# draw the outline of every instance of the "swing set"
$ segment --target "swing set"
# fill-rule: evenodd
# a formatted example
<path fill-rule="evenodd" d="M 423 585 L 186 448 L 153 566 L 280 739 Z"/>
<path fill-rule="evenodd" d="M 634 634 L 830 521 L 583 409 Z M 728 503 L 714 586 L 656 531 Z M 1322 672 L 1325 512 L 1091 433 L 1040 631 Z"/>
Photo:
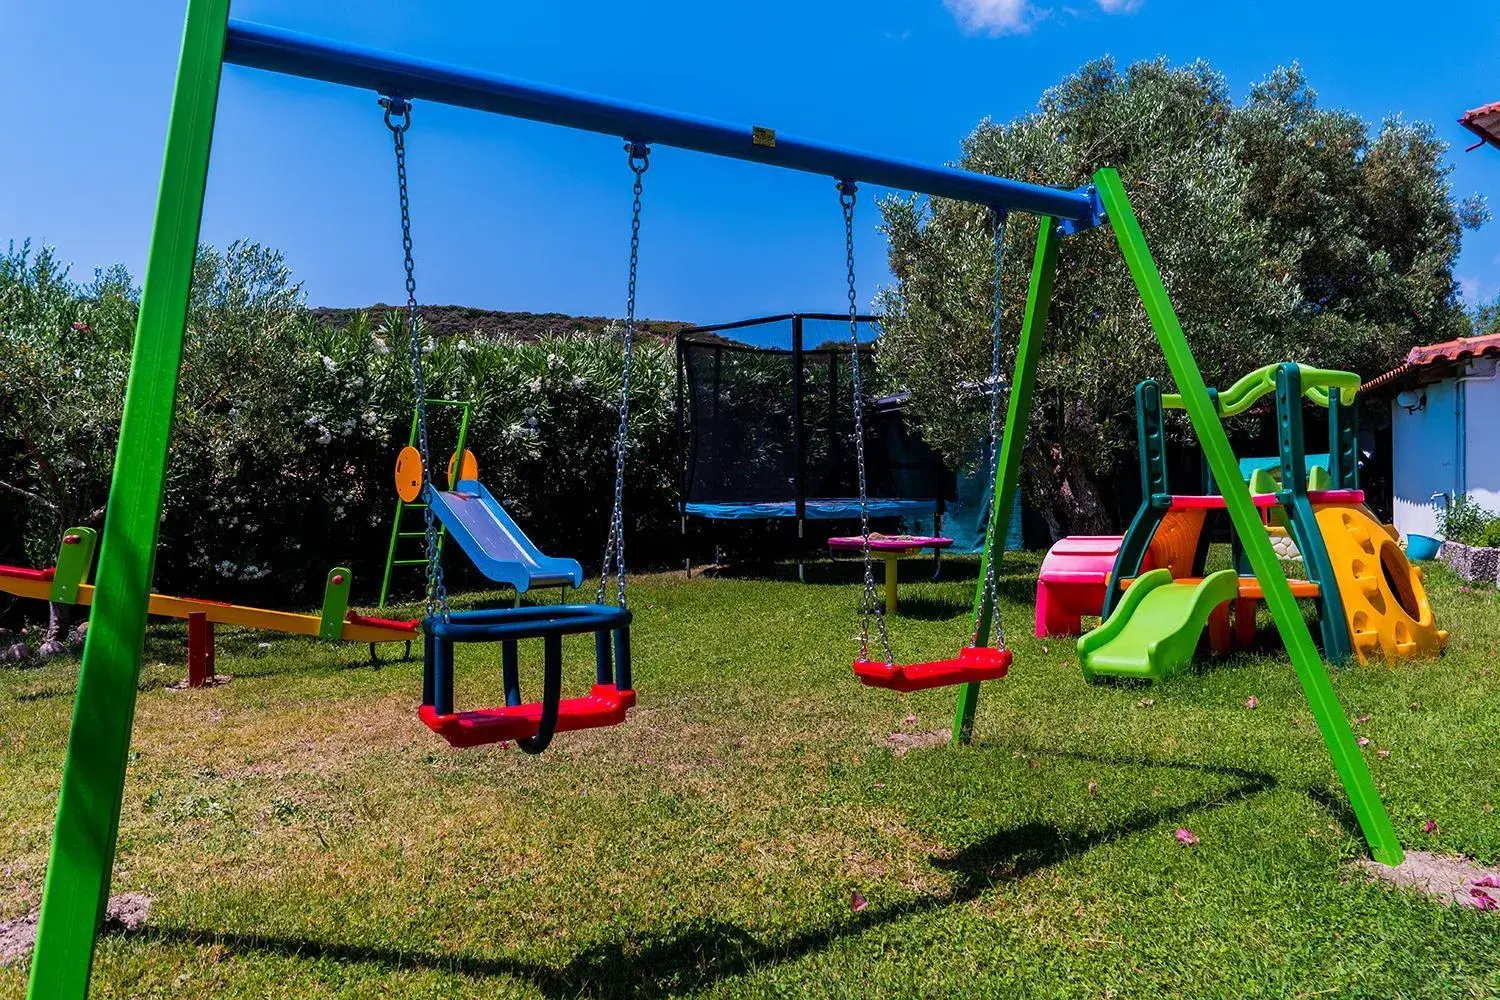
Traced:
<path fill-rule="evenodd" d="M 541 752 L 556 732 L 617 724 L 633 704 L 622 512 L 642 185 L 652 148 L 666 146 L 817 174 L 835 179 L 844 223 L 865 584 L 855 674 L 865 684 L 904 692 L 958 684 L 954 740 L 970 739 L 981 681 L 1003 678 L 1011 663 L 997 612 L 997 548 L 1008 529 L 1060 244 L 1072 235 L 1106 225 L 1112 230 L 1161 346 L 1180 396 L 1239 535 L 1374 860 L 1399 864 L 1402 849 L 1326 673 L 1325 668 L 1238 469 L 1234 454 L 1116 171 L 1103 167 L 1085 187 L 1069 190 L 861 152 L 788 135 L 599 98 L 230 19 L 229 0 L 189 0 L 159 194 L 98 566 L 92 614 L 80 671 L 31 974 L 32 1000 L 86 997 L 96 933 L 109 891 L 137 691 L 171 423 L 222 68 L 228 63 L 368 90 L 379 96 L 395 146 L 407 296 L 406 319 L 414 384 L 423 491 L 432 491 L 405 149 L 413 102 L 425 100 L 623 138 L 634 182 L 614 497 L 595 603 L 457 612 L 448 609 L 432 507 L 425 512 L 426 592 L 422 721 L 456 746 L 515 740 L 526 752 Z M 989 212 L 994 262 L 991 376 L 998 385 L 1001 360 L 1001 266 L 1009 212 L 1036 215 L 1038 234 L 1003 428 L 996 391 L 989 417 L 994 488 L 968 640 L 951 660 L 897 663 L 874 581 L 869 539 L 854 259 L 854 211 L 860 182 L 976 204 Z M 505 706 L 457 712 L 453 692 L 454 644 L 500 643 Z M 585 698 L 561 699 L 562 638 L 582 633 L 595 635 L 596 683 Z M 520 640 L 543 641 L 543 697 L 525 703 L 517 677 Z M 872 619 L 881 655 L 871 656 Z M 611 570 L 615 578 L 613 602 L 606 600 Z"/>

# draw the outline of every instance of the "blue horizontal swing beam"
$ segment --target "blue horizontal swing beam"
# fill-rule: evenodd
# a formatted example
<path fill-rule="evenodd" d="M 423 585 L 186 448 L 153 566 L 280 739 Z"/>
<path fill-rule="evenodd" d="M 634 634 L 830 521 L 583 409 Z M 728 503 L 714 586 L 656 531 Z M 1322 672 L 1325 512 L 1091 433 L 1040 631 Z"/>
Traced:
<path fill-rule="evenodd" d="M 1092 187 L 1065 190 L 943 166 L 932 166 L 771 132 L 521 81 L 489 73 L 360 47 L 231 18 L 226 38 L 224 62 L 365 89 L 386 95 L 435 102 L 621 137 L 627 140 L 686 149 L 1014 211 L 1051 216 L 1071 231 L 1096 226 L 1103 218 Z"/>

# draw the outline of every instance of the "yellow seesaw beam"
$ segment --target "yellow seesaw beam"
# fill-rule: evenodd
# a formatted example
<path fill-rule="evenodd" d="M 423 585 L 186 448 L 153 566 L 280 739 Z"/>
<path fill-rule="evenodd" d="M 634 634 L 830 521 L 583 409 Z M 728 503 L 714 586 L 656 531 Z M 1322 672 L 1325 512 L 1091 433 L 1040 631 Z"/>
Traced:
<path fill-rule="evenodd" d="M 299 635 L 318 636 L 322 620 L 315 615 L 275 611 L 208 600 L 151 594 L 147 613 L 159 616 L 186 619 L 190 613 L 204 613 L 210 622 Z M 360 622 L 344 622 L 340 637 L 343 641 L 369 643 L 413 640 L 419 634 L 416 630 L 382 626 Z M 50 599 L 51 581 L 0 575 L 0 590 L 20 597 L 46 601 Z M 92 585 L 79 585 L 76 605 L 91 606 L 94 589 Z"/>

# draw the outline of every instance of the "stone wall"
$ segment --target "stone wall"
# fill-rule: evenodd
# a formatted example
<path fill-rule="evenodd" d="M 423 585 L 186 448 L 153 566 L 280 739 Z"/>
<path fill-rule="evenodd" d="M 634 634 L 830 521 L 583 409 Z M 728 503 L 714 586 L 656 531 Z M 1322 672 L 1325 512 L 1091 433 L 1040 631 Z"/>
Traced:
<path fill-rule="evenodd" d="M 1463 578 L 1470 581 L 1500 584 L 1500 549 L 1471 546 L 1453 541 L 1444 541 L 1436 558 Z"/>

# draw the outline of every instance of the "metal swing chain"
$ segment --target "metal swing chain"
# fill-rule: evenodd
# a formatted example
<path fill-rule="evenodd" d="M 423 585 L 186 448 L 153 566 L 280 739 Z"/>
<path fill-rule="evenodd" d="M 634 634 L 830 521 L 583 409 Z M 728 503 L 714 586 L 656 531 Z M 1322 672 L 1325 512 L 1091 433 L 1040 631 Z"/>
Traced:
<path fill-rule="evenodd" d="M 449 620 L 448 600 L 443 578 L 437 528 L 430 495 L 432 487 L 425 390 L 422 365 L 423 347 L 419 329 L 404 136 L 411 123 L 411 104 L 400 97 L 381 97 L 380 104 L 385 109 L 384 120 L 393 137 L 398 184 L 407 297 L 406 314 L 409 353 L 413 382 L 418 444 L 422 469 L 422 494 L 426 499 L 424 510 L 424 546 L 426 562 L 425 614 L 427 619 L 437 618 L 445 623 Z"/>
<path fill-rule="evenodd" d="M 649 166 L 650 149 L 645 143 L 627 142 L 626 149 L 630 168 L 634 175 L 626 312 L 623 339 L 622 379 L 617 433 L 615 445 L 616 463 L 612 510 L 595 603 L 603 604 L 612 559 L 615 567 L 617 604 L 622 609 L 627 607 L 624 544 L 623 508 L 629 415 L 629 395 L 631 382 L 642 202 L 643 176 Z"/>
<path fill-rule="evenodd" d="M 894 660 L 882 604 L 879 600 L 874 578 L 869 524 L 860 349 L 858 330 L 858 305 L 854 257 L 854 211 L 857 187 L 853 180 L 845 179 L 838 182 L 839 197 L 844 223 L 846 243 L 846 267 L 851 339 L 851 373 L 853 388 L 854 433 L 860 508 L 864 585 L 860 622 L 860 660 L 869 660 L 869 623 L 872 615 L 876 623 L 885 663 L 893 666 Z"/>
<path fill-rule="evenodd" d="M 1003 212 L 992 210 L 990 215 L 993 261 L 992 319 L 991 332 L 990 412 L 988 429 L 990 453 L 988 481 L 994 485 L 998 464 L 1001 425 L 1000 412 L 1001 342 L 1004 301 L 1002 280 L 1004 243 L 1008 216 Z M 1001 499 L 992 492 L 991 510 L 987 519 L 985 542 L 985 560 L 986 566 L 984 599 L 976 604 L 970 645 L 978 645 L 984 604 L 989 603 L 993 646 L 1005 650 L 1005 638 L 999 610 L 994 530 L 995 520 L 993 507 Z"/>

